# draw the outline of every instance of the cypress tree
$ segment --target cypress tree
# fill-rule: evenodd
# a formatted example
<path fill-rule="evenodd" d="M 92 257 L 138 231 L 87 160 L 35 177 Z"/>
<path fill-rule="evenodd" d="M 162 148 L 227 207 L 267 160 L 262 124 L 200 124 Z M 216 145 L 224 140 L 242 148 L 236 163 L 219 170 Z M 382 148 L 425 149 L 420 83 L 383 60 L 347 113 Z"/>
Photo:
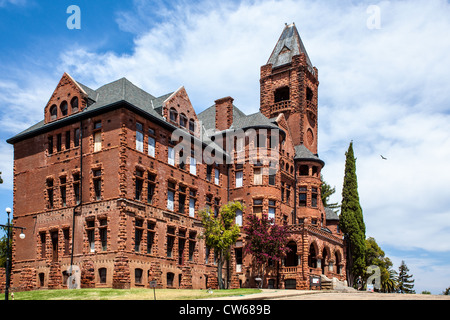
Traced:
<path fill-rule="evenodd" d="M 365 272 L 365 253 L 366 249 L 365 242 L 365 226 L 362 211 L 359 200 L 356 170 L 356 161 L 353 150 L 353 143 L 351 142 L 346 153 L 345 172 L 342 194 L 341 213 L 339 219 L 339 227 L 344 233 L 347 246 L 347 278 L 350 286 L 354 286 L 355 280 L 358 276 L 363 276 Z"/>

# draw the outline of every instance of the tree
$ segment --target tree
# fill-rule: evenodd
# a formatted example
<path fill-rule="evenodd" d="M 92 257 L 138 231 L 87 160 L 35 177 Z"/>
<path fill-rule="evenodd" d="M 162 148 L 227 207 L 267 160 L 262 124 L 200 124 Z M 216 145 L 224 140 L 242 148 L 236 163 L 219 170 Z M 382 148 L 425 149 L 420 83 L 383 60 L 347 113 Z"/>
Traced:
<path fill-rule="evenodd" d="M 365 226 L 362 211 L 359 200 L 357 179 L 356 172 L 356 161 L 353 150 L 353 143 L 351 142 L 346 153 L 345 172 L 342 194 L 341 213 L 339 217 L 339 228 L 343 231 L 348 248 L 347 253 L 347 278 L 350 286 L 354 285 L 356 280 L 359 276 L 363 277 L 365 273 Z"/>
<path fill-rule="evenodd" d="M 0 227 L 0 231 L 4 231 L 5 233 L 0 239 L 0 268 L 4 268 L 6 267 L 7 249 L 7 238 L 6 231 L 7 233 L 7 228 L 3 227 Z M 12 246 L 12 236 L 9 243 L 10 249 Z"/>
<path fill-rule="evenodd" d="M 323 178 L 323 175 L 321 175 L 321 179 L 322 183 L 321 188 L 321 196 L 322 202 L 324 206 L 325 207 L 333 209 L 337 209 L 340 207 L 338 203 L 329 203 L 329 197 L 335 193 L 335 187 L 331 187 Z"/>
<path fill-rule="evenodd" d="M 414 285 L 414 279 L 410 279 L 414 276 L 408 274 L 409 270 L 404 260 L 403 262 L 403 259 L 399 268 L 398 283 L 398 289 L 400 293 L 416 293 L 413 289 Z"/>
<path fill-rule="evenodd" d="M 384 252 L 378 245 L 376 241 L 373 237 L 366 238 L 366 252 L 365 256 L 366 262 L 366 266 L 376 265 L 380 268 L 380 276 L 381 292 L 395 292 L 397 284 L 396 278 L 396 274 L 395 270 L 390 269 L 393 265 L 392 261 L 387 257 L 386 258 Z M 368 275 L 366 274 L 366 280 Z"/>
<path fill-rule="evenodd" d="M 445 289 L 442 294 L 445 295 L 450 295 L 450 287 L 449 287 Z"/>
<path fill-rule="evenodd" d="M 217 255 L 218 267 L 218 277 L 219 289 L 224 289 L 224 285 L 222 279 L 222 270 L 224 261 L 229 259 L 231 245 L 233 245 L 239 237 L 240 229 L 235 223 L 236 211 L 239 210 L 243 210 L 243 205 L 239 202 L 231 202 L 222 206 L 219 213 L 216 218 L 211 208 L 205 209 L 199 212 L 205 232 L 198 237 L 204 239 L 207 247 L 214 249 L 214 253 Z"/>
<path fill-rule="evenodd" d="M 280 262 L 285 255 L 290 250 L 287 246 L 288 240 L 288 234 L 285 226 L 275 224 L 273 219 L 268 217 L 264 213 L 261 218 L 255 215 L 250 215 L 243 229 L 247 236 L 246 241 L 245 252 L 250 254 L 254 260 L 255 265 L 261 278 L 261 284 L 265 283 L 264 282 L 265 269 L 269 261 Z"/>

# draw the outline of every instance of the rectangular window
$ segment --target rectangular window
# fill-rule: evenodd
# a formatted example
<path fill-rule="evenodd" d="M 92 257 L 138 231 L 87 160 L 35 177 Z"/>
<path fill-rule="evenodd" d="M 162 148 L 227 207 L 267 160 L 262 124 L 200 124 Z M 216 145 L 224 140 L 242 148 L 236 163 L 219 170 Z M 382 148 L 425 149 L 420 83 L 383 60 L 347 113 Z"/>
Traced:
<path fill-rule="evenodd" d="M 77 147 L 80 145 L 80 137 L 81 135 L 80 128 L 76 128 L 74 131 L 74 146 Z"/>
<path fill-rule="evenodd" d="M 268 217 L 269 219 L 273 219 L 275 221 L 276 204 L 277 203 L 273 200 L 269 200 Z"/>
<path fill-rule="evenodd" d="M 196 235 L 194 232 L 192 238 L 190 235 L 189 246 L 189 261 L 192 262 L 194 261 L 194 257 L 196 241 L 194 240 Z"/>
<path fill-rule="evenodd" d="M 64 255 L 69 255 L 70 253 L 70 229 L 63 229 L 64 245 Z"/>
<path fill-rule="evenodd" d="M 219 169 L 216 168 L 215 171 L 215 184 L 218 185 L 220 184 L 220 173 Z"/>
<path fill-rule="evenodd" d="M 61 177 L 60 180 L 60 189 L 61 203 L 62 207 L 66 207 L 67 203 L 66 198 L 66 177 Z"/>
<path fill-rule="evenodd" d="M 49 155 L 53 154 L 53 136 L 49 136 L 48 139 L 48 153 Z"/>
<path fill-rule="evenodd" d="M 65 148 L 66 150 L 70 149 L 70 140 L 71 136 L 70 131 L 66 131 L 65 138 Z"/>
<path fill-rule="evenodd" d="M 144 182 L 143 178 L 144 172 L 139 170 L 136 170 L 135 175 L 135 200 L 139 200 L 138 201 L 142 200 L 142 191 Z"/>
<path fill-rule="evenodd" d="M 90 228 L 87 232 L 89 247 L 89 252 L 91 253 L 95 252 L 95 232 L 94 228 Z"/>
<path fill-rule="evenodd" d="M 150 221 L 147 224 L 147 253 L 152 253 L 153 243 L 154 245 L 155 233 L 155 223 Z"/>
<path fill-rule="evenodd" d="M 236 188 L 244 186 L 243 185 L 243 171 L 236 171 L 236 183 L 235 181 Z"/>
<path fill-rule="evenodd" d="M 58 231 L 53 231 L 55 232 L 51 232 L 50 237 L 51 235 L 52 247 L 52 260 L 53 262 L 57 262 L 58 260 L 58 255 L 59 251 L 58 244 Z"/>
<path fill-rule="evenodd" d="M 98 273 L 99 271 L 99 277 L 100 283 L 106 283 L 107 281 L 107 269 L 105 268 L 99 268 Z"/>
<path fill-rule="evenodd" d="M 317 201 L 318 197 L 317 188 L 312 188 L 311 199 L 311 205 L 312 207 L 316 207 L 318 206 L 318 202 Z"/>
<path fill-rule="evenodd" d="M 243 224 L 243 214 L 242 210 L 238 209 L 237 208 L 236 213 L 235 224 L 239 226 L 242 226 Z"/>
<path fill-rule="evenodd" d="M 41 250 L 41 258 L 46 258 L 46 234 L 47 233 L 43 232 L 41 233 L 40 234 Z"/>
<path fill-rule="evenodd" d="M 167 209 L 173 211 L 174 209 L 175 190 L 175 184 L 171 182 L 169 182 L 168 185 L 168 192 L 167 205 Z"/>
<path fill-rule="evenodd" d="M 259 217 L 261 217 L 263 206 L 263 199 L 254 199 L 253 202 L 253 213 Z"/>
<path fill-rule="evenodd" d="M 137 122 L 136 123 L 136 150 L 143 152 L 143 143 L 144 137 L 143 130 L 143 126 L 141 123 Z"/>
<path fill-rule="evenodd" d="M 141 248 L 142 237 L 143 233 L 143 220 L 139 219 L 136 219 L 135 222 L 135 252 L 140 252 Z"/>
<path fill-rule="evenodd" d="M 148 155 L 152 156 L 150 157 L 155 157 L 155 147 L 156 143 L 155 138 L 149 136 L 148 139 Z"/>
<path fill-rule="evenodd" d="M 48 200 L 47 205 L 48 209 L 53 209 L 54 205 L 54 201 L 53 184 L 53 179 L 48 179 L 47 182 L 47 198 Z"/>
<path fill-rule="evenodd" d="M 172 147 L 168 147 L 168 163 L 173 166 L 175 165 L 175 158 L 174 149 Z"/>
<path fill-rule="evenodd" d="M 274 186 L 276 183 L 276 169 L 272 168 L 269 168 L 269 185 L 270 185 Z"/>
<path fill-rule="evenodd" d="M 99 131 L 94 133 L 94 152 L 96 152 L 101 151 L 102 147 L 102 141 L 101 132 Z"/>
<path fill-rule="evenodd" d="M 73 185 L 74 197 L 74 201 L 76 204 L 76 205 L 80 204 L 81 199 L 80 196 L 80 175 L 81 174 L 77 173 L 73 175 Z"/>
<path fill-rule="evenodd" d="M 262 183 L 262 169 L 260 168 L 254 168 L 254 185 L 261 185 Z"/>
<path fill-rule="evenodd" d="M 168 227 L 167 236 L 167 240 L 166 255 L 168 258 L 172 258 L 173 256 L 173 249 L 175 241 L 175 228 L 173 227 Z"/>
<path fill-rule="evenodd" d="M 181 186 L 179 187 L 178 202 L 178 212 L 184 214 L 185 212 L 186 193 L 186 188 Z"/>
<path fill-rule="evenodd" d="M 155 192 L 156 182 L 156 177 L 154 174 L 148 173 L 147 186 L 147 202 L 150 204 L 154 203 L 153 202 Z"/>
<path fill-rule="evenodd" d="M 101 200 L 102 194 L 102 185 L 101 174 L 101 170 L 93 170 L 93 184 L 94 188 L 95 200 Z"/>
<path fill-rule="evenodd" d="M 299 206 L 304 207 L 306 207 L 307 201 L 307 188 L 305 187 L 300 187 L 299 190 Z"/>
<path fill-rule="evenodd" d="M 59 152 L 62 150 L 62 134 L 57 134 L 57 143 L 56 147 L 58 153 Z"/>
<path fill-rule="evenodd" d="M 100 223 L 99 230 L 100 238 L 102 251 L 107 251 L 107 219 L 102 219 L 100 220 L 99 221 L 99 225 Z"/>
<path fill-rule="evenodd" d="M 190 198 L 189 203 L 189 216 L 191 217 L 195 217 L 195 209 L 196 199 L 194 198 Z"/>
<path fill-rule="evenodd" d="M 211 165 L 207 165 L 206 171 L 207 169 L 206 176 L 207 181 L 211 182 L 212 175 L 211 177 L 212 171 L 212 167 Z"/>
<path fill-rule="evenodd" d="M 190 173 L 194 175 L 196 175 L 196 160 L 192 155 L 190 158 Z"/>

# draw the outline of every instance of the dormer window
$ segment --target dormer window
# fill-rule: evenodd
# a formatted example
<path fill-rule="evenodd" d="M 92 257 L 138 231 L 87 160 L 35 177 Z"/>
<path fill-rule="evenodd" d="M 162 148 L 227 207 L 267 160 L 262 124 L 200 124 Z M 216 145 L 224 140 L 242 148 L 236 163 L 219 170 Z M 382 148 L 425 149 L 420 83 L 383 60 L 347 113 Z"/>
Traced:
<path fill-rule="evenodd" d="M 78 97 L 74 97 L 71 101 L 71 109 L 72 113 L 78 112 Z"/>
<path fill-rule="evenodd" d="M 57 107 L 56 105 L 52 105 L 50 109 L 50 120 L 56 120 L 57 118 Z"/>
<path fill-rule="evenodd" d="M 68 114 L 68 105 L 66 101 L 63 101 L 60 106 L 61 114 L 63 116 L 67 116 Z"/>

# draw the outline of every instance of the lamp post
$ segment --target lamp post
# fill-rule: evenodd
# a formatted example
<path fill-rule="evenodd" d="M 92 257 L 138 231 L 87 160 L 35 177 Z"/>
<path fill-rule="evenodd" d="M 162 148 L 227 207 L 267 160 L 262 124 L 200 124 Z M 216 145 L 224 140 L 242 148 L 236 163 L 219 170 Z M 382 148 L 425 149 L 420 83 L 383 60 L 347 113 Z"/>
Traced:
<path fill-rule="evenodd" d="M 21 229 L 21 234 L 19 235 L 20 239 L 25 239 L 25 235 L 22 231 L 27 228 L 23 227 L 10 226 L 10 218 L 11 208 L 7 207 L 9 208 L 6 208 L 7 218 L 7 225 L 0 225 L 0 227 L 2 227 L 6 228 L 7 236 L 6 258 L 6 275 L 5 296 L 5 300 L 9 299 L 10 274 L 11 265 L 10 260 L 11 253 L 10 250 L 11 229 Z"/>

